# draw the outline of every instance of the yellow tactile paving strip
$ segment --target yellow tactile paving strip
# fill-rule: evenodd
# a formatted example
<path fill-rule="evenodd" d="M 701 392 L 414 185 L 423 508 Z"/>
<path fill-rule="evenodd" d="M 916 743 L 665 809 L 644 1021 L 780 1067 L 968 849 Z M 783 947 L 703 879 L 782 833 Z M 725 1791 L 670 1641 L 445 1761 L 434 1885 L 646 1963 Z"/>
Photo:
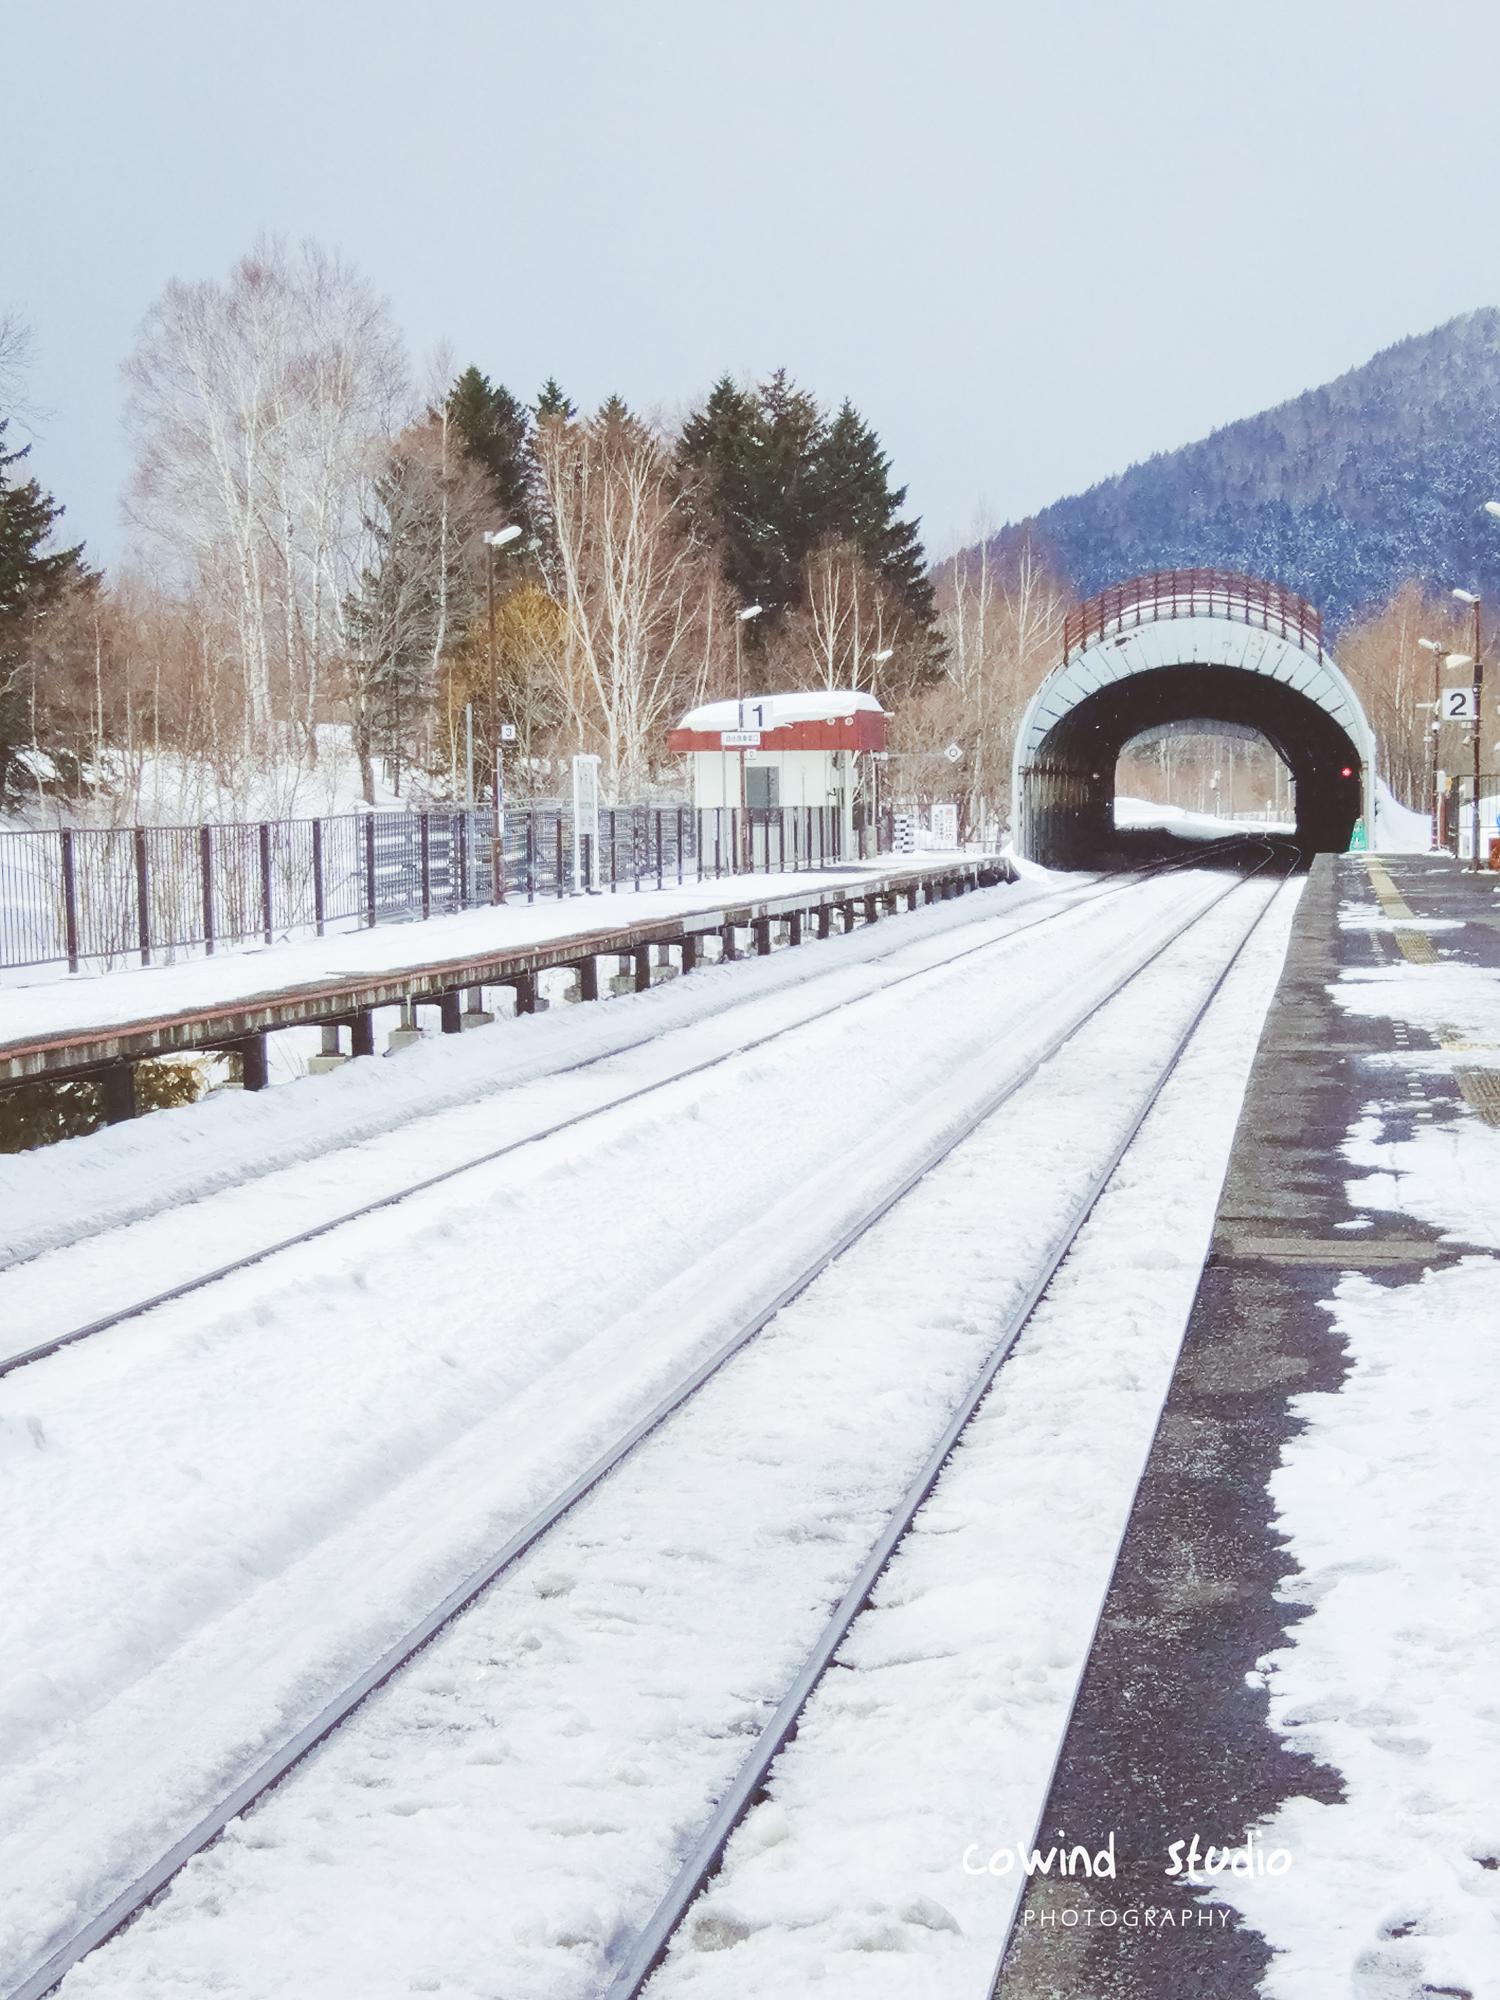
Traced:
<path fill-rule="evenodd" d="M 1467 1106 L 1486 1123 L 1500 1128 L 1500 1072 L 1472 1066 L 1455 1066 L 1454 1079 Z M 1386 917 L 1409 923 L 1415 921 L 1414 913 L 1402 898 L 1385 866 L 1373 856 L 1366 856 L 1366 868 L 1376 896 Z M 1425 931 L 1397 929 L 1394 934 L 1398 948 L 1409 961 L 1417 964 L 1438 963 L 1438 955 Z M 1439 1044 L 1446 1052 L 1493 1046 L 1464 1041 L 1456 1028 L 1439 1028 Z"/>
<path fill-rule="evenodd" d="M 1372 856 L 1366 856 L 1366 867 L 1377 898 L 1386 916 L 1408 922 L 1414 921 L 1414 914 L 1399 893 L 1384 865 Z M 1425 932 L 1399 929 L 1394 933 L 1397 946 L 1408 961 L 1421 964 L 1438 962 L 1438 955 Z"/>

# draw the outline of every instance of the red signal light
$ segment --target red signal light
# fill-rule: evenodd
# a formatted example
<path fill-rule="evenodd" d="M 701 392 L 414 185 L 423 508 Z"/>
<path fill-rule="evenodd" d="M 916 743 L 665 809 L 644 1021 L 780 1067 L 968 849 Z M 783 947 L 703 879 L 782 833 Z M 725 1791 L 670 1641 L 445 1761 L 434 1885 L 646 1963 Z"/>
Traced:
<path fill-rule="evenodd" d="M 1352 767 L 1346 766 L 1342 768 L 1341 774 L 1345 779 L 1350 778 L 1353 774 Z"/>

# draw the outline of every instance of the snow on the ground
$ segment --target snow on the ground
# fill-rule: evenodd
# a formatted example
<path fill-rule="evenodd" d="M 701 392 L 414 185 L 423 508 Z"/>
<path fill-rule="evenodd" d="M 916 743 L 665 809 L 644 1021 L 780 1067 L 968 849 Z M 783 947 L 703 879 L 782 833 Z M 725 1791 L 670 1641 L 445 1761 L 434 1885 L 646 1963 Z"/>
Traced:
<path fill-rule="evenodd" d="M 23 1958 L 40 1958 L 80 1903 L 95 1908 L 470 1571 L 528 1515 L 893 1184 L 987 1081 L 1023 1071 L 1032 1050 L 1225 882 L 1177 876 L 1133 886 L 1038 931 L 927 973 L 678 1084 L 17 1373 L 0 1385 L 7 1467 L 7 1615 L 0 1639 L 9 1768 L 0 1784 L 0 1914 Z M 118 1237 L 107 1304 L 150 1275 L 130 1269 L 132 1233 Z M 977 896 L 951 906 L 979 922 L 996 907 Z M 814 970 L 819 951 L 785 954 Z"/>
<path fill-rule="evenodd" d="M 1062 1736 L 1199 1281 L 1247 1077 L 1303 884 L 1289 884 L 1235 971 L 874 1594 L 771 1774 L 770 1797 L 742 1822 L 717 1880 L 689 1913 L 651 1995 L 774 1996 L 814 1982 L 831 1995 L 986 1995 L 1025 1877 L 1016 1863 L 990 1871 L 989 1859 L 1032 1847 Z M 1118 1024 L 1100 1023 L 1096 1059 L 1104 1071 L 1119 1067 Z M 1065 1828 L 1068 1841 L 1103 1850 L 1111 1828 Z M 1067 1115 L 1062 1077 L 1048 1081 L 1048 1101 Z"/>
<path fill-rule="evenodd" d="M 162 1902 L 70 1976 L 66 1994 L 387 1995 L 432 1991 L 562 2000 L 594 1994 L 672 1876 L 679 1850 L 728 1779 L 1022 1290 L 1032 1258 L 1127 1123 L 1148 1076 L 1212 977 L 1215 942 L 1238 932 L 1264 891 L 1250 888 L 1164 958 L 835 1266 L 615 1476 L 224 1840 L 192 1863 Z M 957 1502 L 945 1481 L 905 1578 L 861 1626 L 829 1700 L 846 1755 L 859 1755 L 903 1671 L 917 1734 L 882 1778 L 878 1754 L 839 1804 L 828 1793 L 850 1775 L 836 1760 L 814 1788 L 825 1840 L 797 1845 L 816 1816 L 776 1807 L 755 1816 L 737 1848 L 770 1857 L 776 1930 L 733 1913 L 696 1919 L 694 1969 L 724 1992 L 792 1991 L 827 1958 L 828 1989 L 924 1993 L 989 1969 L 1009 1910 L 1003 1884 L 964 1877 L 963 1846 L 993 1838 L 1001 1806 L 1029 1836 L 1198 1273 L 1249 1057 L 1285 937 L 1284 919 L 1236 983 L 1126 1209 L 1102 1207 L 1090 1229 L 1095 1265 L 1030 1338 L 1017 1385 L 992 1398 Z M 774 1106 L 783 1181 L 799 1209 L 817 1203 L 817 1184 L 801 1180 L 786 1110 L 843 1123 L 843 1044 L 858 1043 L 866 1090 L 916 1066 L 921 1091 L 960 1104 L 1003 1068 L 1005 1039 L 1083 1005 L 1127 955 L 1140 960 L 1164 916 L 1212 893 L 1179 877 L 1095 911 L 1087 937 L 934 986 L 920 1013 L 888 995 L 822 1035 L 780 1091 L 759 1063 L 756 1086 Z M 736 1182 L 730 1213 L 755 1212 L 754 1141 L 728 1154 L 714 1133 L 719 1176 Z M 1100 1456 L 1116 1489 L 1112 1515 L 1078 1484 L 1081 1458 Z M 728 1241 L 712 1269 L 727 1291 L 754 1243 Z M 959 1026 L 989 1042 L 948 1084 Z M 681 1301 L 649 1304 L 635 1332 L 666 1334 Z M 863 1021 L 877 1009 L 889 1016 L 885 1053 L 873 1063 Z M 901 1138 L 887 1111 L 870 1150 L 890 1160 Z M 688 1217 L 692 1198 L 663 1184 L 664 1213 Z M 979 1637 L 991 1648 L 965 1665 L 947 1656 Z M 473 1373 L 461 1326 L 445 1347 Z M 624 1133 L 613 1166 L 643 1163 Z M 361 1329 L 361 1349 L 378 1354 L 379 1325 Z"/>
<path fill-rule="evenodd" d="M 1500 1333 L 1500 1273 L 1493 1256 L 1472 1256 L 1411 1283 L 1384 1283 L 1346 1272 L 1328 1304 L 1351 1367 L 1339 1392 L 1299 1395 L 1291 1406 L 1307 1427 L 1288 1447 L 1270 1488 L 1295 1574 L 1286 1585 L 1288 1600 L 1314 1608 L 1296 1624 L 1291 1642 L 1264 1660 L 1273 1722 L 1292 1746 L 1341 1772 L 1347 1797 L 1336 1806 L 1292 1799 L 1262 1830 L 1264 1847 L 1285 1846 L 1296 1865 L 1278 1880 L 1218 1878 L 1219 1893 L 1260 1930 L 1278 1953 L 1261 1988 L 1268 2000 L 1318 2000 L 1340 1991 L 1364 2000 L 1402 2000 L 1425 1993 L 1500 1995 L 1500 1708 L 1493 1677 L 1500 1646 L 1500 1562 L 1494 1534 L 1500 1494 L 1494 1439 Z M 1477 1050 L 1400 1052 L 1377 1065 L 1391 1086 L 1356 1125 L 1343 1150 L 1360 1175 L 1345 1184 L 1350 1207 L 1368 1214 L 1405 1214 L 1445 1230 L 1450 1241 L 1500 1250 L 1500 1133 L 1463 1108 L 1442 1122 L 1424 1118 L 1407 1080 L 1500 1061 L 1500 971 L 1453 962 L 1424 966 L 1403 963 L 1342 974 L 1333 996 L 1347 1011 L 1491 1045 Z"/>
<path fill-rule="evenodd" d="M 130 1253 L 152 1277 L 150 1292 L 220 1264 L 261 1240 L 277 1240 L 464 1159 L 557 1116 L 556 1085 L 533 1123 L 524 1087 L 590 1060 L 599 1068 L 580 1077 L 581 1104 L 619 1096 L 618 1060 L 641 1048 L 635 1080 L 678 1062 L 683 1044 L 660 1037 L 724 1017 L 723 1046 L 735 1046 L 740 1030 L 727 1019 L 746 1003 L 784 992 L 795 1012 L 814 1012 L 840 995 L 795 990 L 837 975 L 859 992 L 880 981 L 879 962 L 965 929 L 977 940 L 988 923 L 997 934 L 1088 898 L 1091 886 L 1036 870 L 1028 881 L 941 903 L 844 935 L 720 967 L 710 965 L 644 993 L 504 1020 L 457 1037 L 433 1033 L 393 1057 L 352 1061 L 335 1071 L 257 1093 L 223 1092 L 188 1108 L 154 1113 L 26 1154 L 0 1156 L 0 1265 L 62 1248 L 178 1203 L 195 1206 Z M 29 1331 L 39 1314 L 58 1329 L 93 1316 L 82 1308 L 91 1287 L 110 1278 L 114 1250 L 105 1240 L 88 1256 L 53 1257 L 10 1292 L 11 1278 L 0 1274 L 0 1319 Z M 264 1180 L 263 1210 L 206 1199 L 249 1179 Z M 7 1353 L 44 1336 L 4 1342 Z M 311 1170 L 288 1174 L 286 1169 L 310 1160 Z M 278 1207 L 285 1224 L 267 1227 Z"/>
<path fill-rule="evenodd" d="M 648 922 L 705 914 L 711 924 L 720 912 L 750 902 L 842 888 L 856 895 L 863 880 L 911 873 L 932 864 L 912 858 L 887 857 L 834 870 L 748 874 L 636 890 L 624 888 L 584 897 L 517 899 L 410 923 L 388 923 L 331 936 L 245 945 L 171 963 L 70 976 L 55 966 L 13 970 L 0 987 L 0 1043 L 60 1032 L 153 1020 L 198 1008 L 219 1007 L 319 981 L 369 977 L 537 945 Z"/>
<path fill-rule="evenodd" d="M 282 758 L 244 770 L 232 784 L 212 765 L 171 751 L 124 758 L 106 749 L 98 775 L 102 789 L 98 802 L 57 793 L 21 797 L 14 812 L 0 816 L 0 829 L 17 831 L 44 829 L 60 824 L 169 826 L 232 823 L 346 814 L 368 810 L 348 724 L 324 724 L 317 726 L 317 763 Z M 413 791 L 407 772 L 405 794 L 395 791 L 385 759 L 374 760 L 373 810 L 406 810 Z M 22 752 L 19 759 L 45 783 L 57 783 L 61 775 L 49 755 Z M 433 782 L 419 774 L 416 796 L 427 798 Z"/>
<path fill-rule="evenodd" d="M 1186 838 L 1219 839 L 1234 833 L 1253 831 L 1284 833 L 1295 830 L 1292 822 L 1273 821 L 1261 814 L 1213 815 L 1162 802 L 1139 799 L 1118 793 L 1114 802 L 1114 824 L 1120 828 L 1163 827 Z"/>
<path fill-rule="evenodd" d="M 1433 823 L 1430 814 L 1412 811 L 1397 800 L 1385 781 L 1377 776 L 1374 782 L 1375 806 L 1372 848 L 1386 853 L 1426 853 L 1432 850 Z"/>

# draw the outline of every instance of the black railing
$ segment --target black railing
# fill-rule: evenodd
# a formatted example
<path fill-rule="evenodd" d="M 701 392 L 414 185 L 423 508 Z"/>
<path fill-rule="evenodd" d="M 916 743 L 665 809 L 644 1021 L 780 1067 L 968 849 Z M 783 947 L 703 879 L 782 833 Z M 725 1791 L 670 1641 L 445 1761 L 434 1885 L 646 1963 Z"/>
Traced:
<path fill-rule="evenodd" d="M 493 813 L 373 812 L 306 820 L 175 827 L 71 828 L 0 834 L 0 969 L 66 962 L 71 971 L 173 958 L 240 944 L 424 919 L 494 902 L 663 888 L 745 873 L 815 870 L 890 849 L 891 825 L 855 832 L 847 858 L 840 815 L 832 808 L 704 808 L 639 805 L 600 809 L 598 839 L 576 840 L 572 811 L 554 805 L 507 811 L 498 843 Z"/>
<path fill-rule="evenodd" d="M 1107 589 L 1067 613 L 1064 629 L 1064 661 L 1095 639 L 1151 621 L 1194 616 L 1216 616 L 1279 632 L 1321 658 L 1321 614 L 1304 599 L 1274 582 L 1247 574 L 1207 567 L 1163 571 L 1137 577 Z"/>

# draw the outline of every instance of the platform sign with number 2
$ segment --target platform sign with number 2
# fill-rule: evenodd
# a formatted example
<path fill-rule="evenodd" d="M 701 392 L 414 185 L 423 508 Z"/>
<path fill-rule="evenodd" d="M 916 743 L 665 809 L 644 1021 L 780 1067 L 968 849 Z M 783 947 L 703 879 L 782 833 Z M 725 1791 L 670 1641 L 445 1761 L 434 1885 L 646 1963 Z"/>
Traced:
<path fill-rule="evenodd" d="M 1453 687 L 1443 691 L 1440 704 L 1440 717 L 1446 721 L 1472 721 L 1477 718 L 1478 710 L 1477 691 L 1472 687 Z"/>

